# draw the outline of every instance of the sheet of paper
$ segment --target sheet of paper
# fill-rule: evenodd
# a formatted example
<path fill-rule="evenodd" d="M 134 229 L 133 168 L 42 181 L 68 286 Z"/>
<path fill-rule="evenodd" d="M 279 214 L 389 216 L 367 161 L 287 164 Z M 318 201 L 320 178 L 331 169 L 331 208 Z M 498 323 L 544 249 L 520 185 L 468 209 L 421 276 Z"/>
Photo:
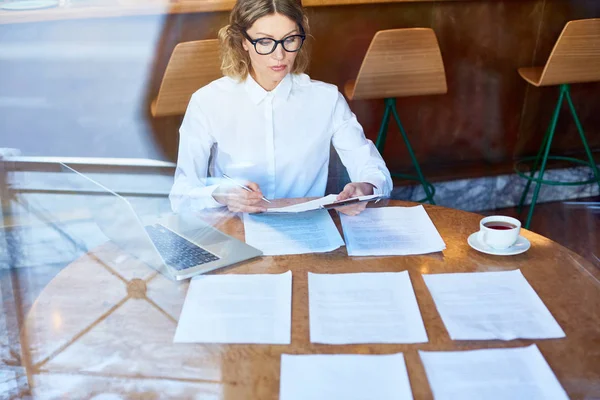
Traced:
<path fill-rule="evenodd" d="M 283 354 L 281 359 L 280 400 L 329 400 L 333 399 L 354 400 L 376 399 L 383 400 L 413 399 L 404 358 L 402 353 L 387 355 L 291 355 Z"/>
<path fill-rule="evenodd" d="M 345 244 L 340 234 L 327 210 L 318 210 L 299 214 L 243 214 L 246 243 L 263 251 L 263 255 L 279 255 L 327 252 L 334 250 Z"/>
<path fill-rule="evenodd" d="M 267 209 L 266 213 L 296 213 L 309 211 L 321 209 L 323 205 L 328 205 L 336 202 L 337 195 L 333 194 L 324 197 L 306 202 L 284 207 L 275 208 L 271 208 Z M 356 199 L 361 201 L 365 201 L 377 199 L 381 197 L 380 195 L 366 195 L 345 200 L 348 201 Z"/>
<path fill-rule="evenodd" d="M 568 399 L 567 395 L 536 345 L 531 345 L 523 348 L 490 349 L 450 352 L 437 352 L 419 351 L 433 395 L 436 400 L 454 399 L 469 400 L 479 400 L 534 399 L 545 400 L 550 399 L 557 400 Z"/>
<path fill-rule="evenodd" d="M 519 270 L 507 271 L 471 273 L 457 273 L 422 275 L 452 340 L 488 340 L 492 339 L 509 340 L 518 338 L 537 339 L 565 337 L 565 334 L 537 294 Z"/>
<path fill-rule="evenodd" d="M 419 343 L 428 341 L 427 336 L 408 272 L 404 271 L 397 273 L 363 273 L 341 274 L 320 274 L 308 273 L 310 338 L 312 343 L 341 344 L 372 343 Z"/>
<path fill-rule="evenodd" d="M 340 215 L 349 256 L 374 256 L 424 254 L 441 251 L 446 248 L 445 244 L 439 233 L 422 205 L 413 207 L 393 207 L 371 208 L 365 210 L 357 216 Z"/>
<path fill-rule="evenodd" d="M 266 213 L 297 213 L 314 210 L 318 210 L 323 205 L 335 202 L 337 195 L 333 194 L 327 196 L 313 200 L 289 206 L 276 208 L 268 208 Z"/>
<path fill-rule="evenodd" d="M 174 343 L 247 343 L 270 344 L 289 344 L 291 339 L 291 303 L 292 273 L 289 271 L 283 274 L 229 275 L 198 275 L 191 280 L 174 338 Z"/>

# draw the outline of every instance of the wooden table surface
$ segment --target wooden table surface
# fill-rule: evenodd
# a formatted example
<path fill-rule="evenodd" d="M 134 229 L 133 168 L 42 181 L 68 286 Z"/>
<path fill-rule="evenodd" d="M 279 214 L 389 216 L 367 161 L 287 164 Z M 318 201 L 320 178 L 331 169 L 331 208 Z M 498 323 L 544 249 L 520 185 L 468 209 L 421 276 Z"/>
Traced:
<path fill-rule="evenodd" d="M 600 398 L 600 280 L 593 266 L 571 251 L 537 234 L 527 231 L 521 233 L 533 243 L 531 249 L 524 254 L 508 257 L 492 256 L 476 252 L 467 245 L 467 236 L 478 229 L 479 215 L 441 207 L 425 205 L 427 211 L 446 243 L 447 249 L 442 253 L 418 256 L 372 257 L 348 257 L 344 247 L 330 253 L 259 258 L 215 272 L 219 274 L 241 274 L 293 272 L 292 328 L 290 345 L 173 344 L 172 341 L 189 282 L 177 283 L 170 281 L 108 243 L 83 256 L 62 270 L 43 290 L 28 315 L 21 336 L 24 344 L 23 359 L 27 366 L 28 379 L 34 394 L 42 397 L 79 399 L 112 394 L 117 398 L 240 399 L 278 399 L 281 354 L 375 354 L 404 353 L 414 398 L 427 399 L 432 396 L 417 350 L 459 350 L 523 346 L 536 343 L 570 397 L 574 399 Z M 313 344 L 309 342 L 307 273 L 394 272 L 409 271 L 429 339 L 427 344 L 385 344 L 335 345 Z M 479 341 L 451 341 L 422 278 L 423 273 L 502 271 L 520 269 L 565 332 L 567 338 L 548 340 Z M 210 217 L 221 229 L 243 240 L 243 224 L 239 217 L 221 214 Z M 387 206 L 413 205 L 405 202 L 390 201 Z M 334 214 L 334 219 L 339 228 L 339 218 Z"/>

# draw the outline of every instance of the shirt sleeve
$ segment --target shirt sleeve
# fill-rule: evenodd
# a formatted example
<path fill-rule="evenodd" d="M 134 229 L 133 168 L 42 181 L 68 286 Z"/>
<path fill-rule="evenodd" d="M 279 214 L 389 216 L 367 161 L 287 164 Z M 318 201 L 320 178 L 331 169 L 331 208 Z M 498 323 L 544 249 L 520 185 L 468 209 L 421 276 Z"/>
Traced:
<path fill-rule="evenodd" d="M 210 132 L 208 122 L 202 113 L 200 101 L 196 97 L 192 96 L 180 128 L 180 138 L 177 164 L 172 188 L 169 197 L 172 210 L 177 213 L 188 211 L 193 212 L 208 208 L 223 207 L 211 195 L 218 185 L 208 185 L 207 180 L 208 166 L 211 149 L 215 141 Z"/>
<path fill-rule="evenodd" d="M 342 162 L 347 169 L 352 182 L 366 182 L 375 186 L 374 193 L 386 196 L 390 195 L 393 185 L 389 170 L 386 166 L 385 162 L 372 142 L 365 137 L 364 132 L 355 115 L 350 109 L 344 97 L 338 92 L 337 99 L 333 113 L 333 134 L 332 143 L 339 155 Z"/>

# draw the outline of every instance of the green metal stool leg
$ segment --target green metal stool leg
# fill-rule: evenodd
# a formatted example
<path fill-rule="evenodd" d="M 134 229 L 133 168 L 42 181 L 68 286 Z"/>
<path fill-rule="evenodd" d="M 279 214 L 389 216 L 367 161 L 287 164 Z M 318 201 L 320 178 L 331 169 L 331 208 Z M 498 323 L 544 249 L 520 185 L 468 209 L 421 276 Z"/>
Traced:
<path fill-rule="evenodd" d="M 529 174 L 530 178 L 533 178 L 538 168 L 541 157 L 546 145 L 550 132 L 550 126 L 549 126 L 544 137 L 541 145 L 536 156 L 534 163 L 531 169 Z M 527 180 L 526 185 L 522 193 L 517 209 L 518 213 L 520 214 L 531 185 L 532 180 Z"/>
<path fill-rule="evenodd" d="M 384 147 L 387 135 L 390 113 L 390 107 L 386 99 L 385 106 L 386 104 L 384 115 L 382 121 L 377 138 L 375 144 L 380 154 L 383 156 Z"/>
<path fill-rule="evenodd" d="M 590 166 L 594 174 L 594 176 L 600 188 L 600 174 L 598 170 L 597 166 L 592 154 L 585 136 L 583 128 L 577 114 L 571 98 L 570 93 L 569 85 L 562 85 L 566 87 L 565 89 L 567 101 L 572 115 L 575 121 L 580 137 L 582 141 L 588 158 L 590 163 Z"/>
<path fill-rule="evenodd" d="M 389 100 L 389 103 L 392 107 L 392 112 L 399 128 L 412 161 L 417 173 L 419 180 L 422 185 L 426 195 L 426 199 L 432 204 L 435 205 L 435 202 L 433 198 L 433 194 L 430 190 L 428 182 L 425 179 L 423 175 L 409 140 L 398 115 L 395 105 L 395 99 L 386 99 L 387 104 Z"/>
<path fill-rule="evenodd" d="M 551 122 L 551 123 L 548 127 L 538 152 L 530 173 L 530 177 L 533 178 L 537 170 L 539 165 L 540 159 L 548 141 L 550 134 L 551 130 L 555 129 L 556 123 Z M 531 185 L 532 180 L 528 180 L 524 189 L 517 208 L 518 213 L 521 213 L 522 209 Z M 564 99 L 562 89 L 561 89 L 559 97 L 553 116 L 553 122 L 556 115 L 556 120 L 559 120 L 557 115 L 561 113 L 560 112 Z"/>
<path fill-rule="evenodd" d="M 561 85 L 561 89 L 558 103 L 551 122 L 550 132 L 545 148 L 544 154 L 542 159 L 542 163 L 538 177 L 539 181 L 543 180 L 543 176 L 545 171 L 550 149 L 555 131 L 562 103 L 563 103 L 565 94 L 565 90 Z M 536 182 L 535 188 L 527 218 L 524 228 L 529 229 L 535 206 L 542 184 L 541 182 Z"/>

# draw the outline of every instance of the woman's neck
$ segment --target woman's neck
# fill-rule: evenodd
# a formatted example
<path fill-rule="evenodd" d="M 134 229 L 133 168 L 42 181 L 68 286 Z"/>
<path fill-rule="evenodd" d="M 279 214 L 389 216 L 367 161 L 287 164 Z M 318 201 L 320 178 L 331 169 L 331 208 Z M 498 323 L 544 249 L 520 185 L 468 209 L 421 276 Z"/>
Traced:
<path fill-rule="evenodd" d="M 251 71 L 250 74 L 255 81 L 265 90 L 269 92 L 275 89 L 281 81 L 275 81 L 268 79 L 263 79 L 259 76 L 253 71 Z"/>

